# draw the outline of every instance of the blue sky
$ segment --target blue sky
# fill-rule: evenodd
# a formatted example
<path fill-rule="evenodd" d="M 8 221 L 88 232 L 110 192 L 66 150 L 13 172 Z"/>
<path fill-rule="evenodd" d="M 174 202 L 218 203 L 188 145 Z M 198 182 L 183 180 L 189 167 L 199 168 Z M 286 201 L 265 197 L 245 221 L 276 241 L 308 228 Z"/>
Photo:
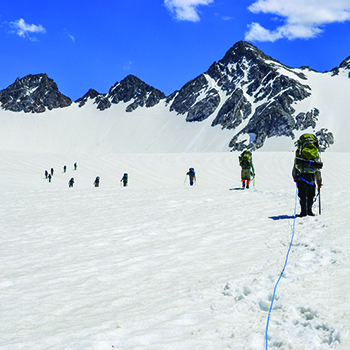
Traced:
<path fill-rule="evenodd" d="M 60 91 L 74 100 L 82 96 L 91 88 L 105 94 L 110 87 L 131 73 L 168 95 L 181 87 L 189 80 L 206 71 L 213 62 L 220 60 L 237 41 L 247 40 L 269 55 L 283 63 L 293 67 L 305 65 L 322 72 L 334 68 L 350 55 L 350 0 L 166 0 L 86 1 L 82 2 L 66 1 L 4 1 L 0 6 L 0 36 L 1 44 L 0 67 L 0 89 L 4 89 L 14 82 L 16 78 L 31 74 L 45 73 L 56 82 Z"/>

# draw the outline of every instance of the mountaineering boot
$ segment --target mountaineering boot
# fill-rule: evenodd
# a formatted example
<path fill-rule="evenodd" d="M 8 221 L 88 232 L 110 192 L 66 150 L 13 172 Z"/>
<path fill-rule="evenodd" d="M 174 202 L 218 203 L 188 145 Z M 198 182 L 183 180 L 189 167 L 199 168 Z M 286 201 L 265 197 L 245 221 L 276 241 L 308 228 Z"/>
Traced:
<path fill-rule="evenodd" d="M 245 181 L 242 181 L 242 188 L 245 188 Z"/>
<path fill-rule="evenodd" d="M 307 216 L 307 212 L 306 211 L 302 209 L 300 214 L 297 216 L 302 217 L 303 217 Z"/>
<path fill-rule="evenodd" d="M 300 198 L 300 203 L 301 211 L 299 215 L 299 217 L 303 217 L 307 216 L 307 199 L 305 198 Z"/>
<path fill-rule="evenodd" d="M 249 181 L 247 181 L 247 183 L 246 188 L 249 189 Z"/>
<path fill-rule="evenodd" d="M 316 215 L 312 212 L 312 208 L 309 208 L 307 214 L 309 216 L 314 216 Z"/>

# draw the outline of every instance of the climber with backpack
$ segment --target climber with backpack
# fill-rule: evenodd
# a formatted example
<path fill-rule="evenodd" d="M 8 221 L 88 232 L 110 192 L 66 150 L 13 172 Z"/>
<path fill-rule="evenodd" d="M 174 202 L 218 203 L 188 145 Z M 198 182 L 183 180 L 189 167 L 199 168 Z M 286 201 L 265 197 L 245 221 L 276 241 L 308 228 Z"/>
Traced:
<path fill-rule="evenodd" d="M 100 182 L 100 178 L 98 175 L 95 179 L 95 182 L 94 180 L 93 184 L 95 187 L 99 187 Z"/>
<path fill-rule="evenodd" d="M 297 147 L 292 174 L 293 179 L 297 186 L 301 210 L 299 217 L 312 216 L 316 215 L 312 211 L 312 207 L 316 193 L 316 186 L 317 184 L 319 192 L 322 185 L 321 170 L 323 166 L 320 156 L 319 145 L 316 135 L 308 133 L 301 135 L 296 144 Z"/>
<path fill-rule="evenodd" d="M 241 167 L 241 174 L 242 186 L 243 190 L 245 188 L 249 189 L 250 182 L 251 178 L 251 175 L 254 179 L 255 175 L 255 170 L 252 161 L 252 155 L 250 151 L 248 150 L 244 150 L 239 157 L 239 164 Z"/>
<path fill-rule="evenodd" d="M 126 187 L 128 184 L 128 174 L 126 173 L 124 173 L 122 179 L 121 178 L 120 182 L 123 182 L 123 186 Z"/>
<path fill-rule="evenodd" d="M 189 176 L 190 184 L 190 186 L 194 186 L 193 185 L 196 180 L 196 178 L 194 168 L 189 168 L 189 171 L 185 174 Z"/>

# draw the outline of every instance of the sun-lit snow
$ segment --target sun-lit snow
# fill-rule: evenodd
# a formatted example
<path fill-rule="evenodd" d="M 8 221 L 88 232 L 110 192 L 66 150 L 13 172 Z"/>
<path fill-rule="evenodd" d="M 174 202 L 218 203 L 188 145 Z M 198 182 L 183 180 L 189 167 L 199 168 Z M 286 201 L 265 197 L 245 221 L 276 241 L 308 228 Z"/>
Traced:
<path fill-rule="evenodd" d="M 7 135 L 2 134 L 0 157 L 0 225 L 1 229 L 0 280 L 0 349 L 140 349 L 144 350 L 185 349 L 265 349 L 265 327 L 274 286 L 281 272 L 292 233 L 296 191 L 291 176 L 293 152 L 255 152 L 254 159 L 257 186 L 241 191 L 237 152 L 166 153 L 174 147 L 170 134 L 158 135 L 150 147 L 164 147 L 164 153 L 136 153 L 138 143 L 144 146 L 151 128 L 160 128 L 160 121 L 156 119 L 141 133 L 131 131 L 122 135 L 112 120 L 118 116 L 103 112 L 95 118 L 100 118 L 100 128 L 87 111 L 85 116 L 78 110 L 70 119 L 56 110 L 44 115 L 2 113 L 1 124 L 7 127 Z M 348 153 L 326 152 L 323 157 L 322 215 L 296 220 L 294 241 L 288 264 L 278 287 L 269 327 L 269 349 L 350 349 L 350 284 L 348 276 L 350 267 L 348 207 L 350 196 L 345 183 L 350 166 Z M 196 168 L 197 184 L 191 188 L 185 175 L 189 167 Z M 141 114 L 121 115 L 122 123 L 134 117 L 142 124 Z M 125 171 L 129 174 L 129 187 L 121 187 L 120 179 Z M 51 184 L 44 177 L 44 170 L 55 169 Z M 125 142 L 130 148 L 130 153 L 113 152 Z M 173 128 L 182 127 L 174 121 L 178 116 L 165 117 Z M 92 187 L 95 176 L 101 176 L 100 188 Z M 198 131 L 191 129 L 181 130 L 185 136 Z M 74 188 L 68 188 L 68 179 L 75 178 Z M 115 140 L 104 137 L 112 132 L 116 134 Z M 180 146 L 187 146 L 183 139 L 178 139 Z M 77 171 L 73 170 L 74 161 L 78 163 Z M 67 165 L 67 173 L 63 173 L 63 165 Z"/>
<path fill-rule="evenodd" d="M 253 154 L 257 183 L 248 190 L 241 190 L 237 152 L 227 152 L 233 131 L 210 127 L 211 118 L 201 123 L 186 123 L 183 116 L 168 112 L 163 103 L 153 109 L 139 108 L 127 114 L 122 103 L 100 113 L 90 101 L 83 109 L 76 105 L 39 114 L 0 112 L 0 225 L 1 229 L 0 262 L 0 350 L 76 349 L 199 350 L 225 349 L 254 350 L 265 349 L 265 329 L 274 286 L 282 270 L 293 231 L 296 189 L 291 177 L 294 140 L 284 137 L 267 139 L 263 149 Z M 277 289 L 268 332 L 268 350 L 307 350 L 350 349 L 349 331 L 350 327 L 350 235 L 348 213 L 350 195 L 347 189 L 347 178 L 350 167 L 347 107 L 350 102 L 333 92 L 334 81 L 347 88 L 350 82 L 341 76 L 322 75 L 322 81 L 330 79 L 313 97 L 301 102 L 306 109 L 320 108 L 319 124 L 333 132 L 336 142 L 322 157 L 324 164 L 321 195 L 322 215 L 296 219 L 293 244 L 286 269 Z M 197 182 L 192 188 L 185 177 L 189 167 L 195 167 Z M 319 74 L 308 72 L 309 83 L 315 89 L 321 78 Z M 126 171 L 129 175 L 129 186 L 124 188 L 120 181 Z M 43 174 L 52 168 L 55 172 L 50 184 Z M 97 175 L 101 178 L 100 188 L 92 186 Z M 75 179 L 74 188 L 67 187 L 70 177 Z M 318 213 L 317 202 L 313 210 Z M 73 170 L 75 161 L 79 168 Z"/>

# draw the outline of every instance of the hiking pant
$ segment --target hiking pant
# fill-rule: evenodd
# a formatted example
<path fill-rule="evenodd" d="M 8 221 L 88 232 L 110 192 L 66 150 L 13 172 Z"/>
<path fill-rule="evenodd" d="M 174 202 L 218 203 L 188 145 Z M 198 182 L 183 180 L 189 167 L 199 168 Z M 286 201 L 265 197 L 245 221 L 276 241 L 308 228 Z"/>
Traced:
<path fill-rule="evenodd" d="M 250 180 L 251 178 L 251 170 L 249 169 L 242 169 L 241 174 L 241 179 L 244 180 Z"/>
<path fill-rule="evenodd" d="M 311 210 L 316 192 L 315 175 L 313 174 L 300 174 L 297 181 L 298 194 L 300 201 L 301 211 L 304 213 L 311 211 Z"/>

